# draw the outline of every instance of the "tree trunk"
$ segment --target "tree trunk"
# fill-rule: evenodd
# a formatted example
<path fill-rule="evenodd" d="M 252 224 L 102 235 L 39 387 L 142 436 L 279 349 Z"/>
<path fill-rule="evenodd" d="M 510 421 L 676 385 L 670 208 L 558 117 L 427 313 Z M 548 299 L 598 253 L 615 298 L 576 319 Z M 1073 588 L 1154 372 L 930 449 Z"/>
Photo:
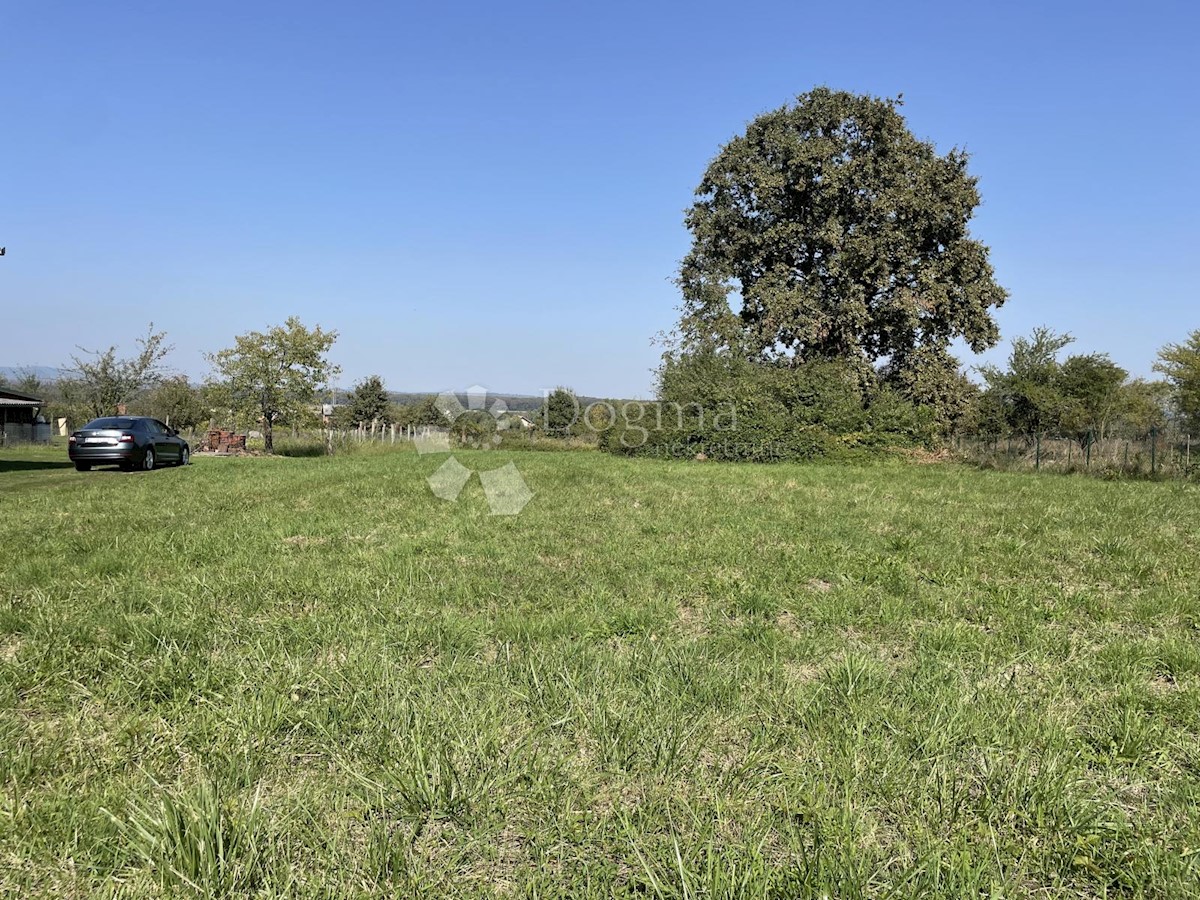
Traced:
<path fill-rule="evenodd" d="M 273 453 L 273 430 L 271 418 L 269 416 L 264 418 L 264 441 L 265 451 L 269 454 Z"/>

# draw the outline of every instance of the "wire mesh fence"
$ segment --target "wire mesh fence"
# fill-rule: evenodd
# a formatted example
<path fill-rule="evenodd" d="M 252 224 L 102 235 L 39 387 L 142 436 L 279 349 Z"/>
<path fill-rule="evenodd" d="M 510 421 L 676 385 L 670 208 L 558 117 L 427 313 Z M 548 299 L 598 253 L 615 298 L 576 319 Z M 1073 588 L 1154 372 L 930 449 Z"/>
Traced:
<path fill-rule="evenodd" d="M 1097 436 L 1094 432 L 1078 435 L 1067 435 L 1051 433 L 958 436 L 954 442 L 954 449 L 964 459 L 989 468 L 1052 472 L 1083 472 L 1106 476 L 1194 478 L 1200 474 L 1200 446 L 1193 447 L 1192 435 L 1177 429 L 1152 429 L 1148 434 L 1129 436 Z"/>

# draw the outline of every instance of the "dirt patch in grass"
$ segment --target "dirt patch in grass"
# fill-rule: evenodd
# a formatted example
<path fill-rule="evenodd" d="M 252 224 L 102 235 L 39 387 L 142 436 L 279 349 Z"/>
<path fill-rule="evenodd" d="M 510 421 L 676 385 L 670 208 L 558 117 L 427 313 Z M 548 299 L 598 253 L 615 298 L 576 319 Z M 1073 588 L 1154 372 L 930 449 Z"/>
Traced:
<path fill-rule="evenodd" d="M 13 662 L 19 654 L 24 643 L 22 639 L 13 636 L 0 641 L 0 660 L 7 662 Z"/>
<path fill-rule="evenodd" d="M 688 605 L 681 605 L 678 609 L 678 631 L 685 635 L 695 637 L 707 634 L 704 611 L 696 607 Z"/>

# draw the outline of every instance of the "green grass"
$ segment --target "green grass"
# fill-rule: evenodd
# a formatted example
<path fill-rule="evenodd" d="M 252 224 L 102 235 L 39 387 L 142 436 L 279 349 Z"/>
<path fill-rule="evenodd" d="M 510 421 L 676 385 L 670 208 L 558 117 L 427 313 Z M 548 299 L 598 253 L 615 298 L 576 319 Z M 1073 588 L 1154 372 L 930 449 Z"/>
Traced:
<path fill-rule="evenodd" d="M 0 894 L 15 896 L 896 897 L 1193 896 L 1200 881 L 1200 536 L 1197 486 L 1006 474 L 939 465 L 728 465 L 619 459 L 594 453 L 458 453 L 459 460 L 482 469 L 515 459 L 536 496 L 519 517 L 491 517 L 476 478 L 456 504 L 435 499 L 423 481 L 443 460 L 397 451 L 305 459 L 198 459 L 191 468 L 129 474 L 61 468 L 62 449 L 0 452 Z"/>

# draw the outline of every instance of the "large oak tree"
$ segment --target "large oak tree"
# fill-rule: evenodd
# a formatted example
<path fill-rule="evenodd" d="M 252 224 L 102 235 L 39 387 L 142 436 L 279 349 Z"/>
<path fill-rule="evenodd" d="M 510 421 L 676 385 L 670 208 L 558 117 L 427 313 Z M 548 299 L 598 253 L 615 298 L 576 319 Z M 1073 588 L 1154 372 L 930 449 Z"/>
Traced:
<path fill-rule="evenodd" d="M 901 102 L 820 88 L 799 96 L 795 104 L 761 115 L 724 147 L 706 170 L 686 220 L 694 242 L 679 271 L 683 302 L 680 349 L 703 347 L 736 352 L 749 358 L 798 364 L 811 359 L 844 359 L 863 369 L 886 357 L 896 369 L 918 350 L 941 351 L 960 337 L 977 353 L 995 344 L 999 333 L 990 311 L 1004 303 L 1006 291 L 996 283 L 986 246 L 971 237 L 967 224 L 981 201 L 975 178 L 967 173 L 967 155 L 958 149 L 939 156 L 932 145 L 913 136 L 898 110 Z"/>

